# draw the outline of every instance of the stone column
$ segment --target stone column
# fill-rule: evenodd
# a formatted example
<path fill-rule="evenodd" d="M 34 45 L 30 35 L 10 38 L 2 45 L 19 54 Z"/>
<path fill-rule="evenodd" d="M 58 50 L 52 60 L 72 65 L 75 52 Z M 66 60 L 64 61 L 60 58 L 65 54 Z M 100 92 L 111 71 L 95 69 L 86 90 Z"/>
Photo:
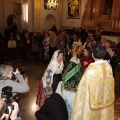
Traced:
<path fill-rule="evenodd" d="M 33 17 L 34 21 L 34 31 L 40 31 L 40 14 L 41 4 L 41 0 L 34 0 L 34 19 Z"/>
<path fill-rule="evenodd" d="M 17 4 L 18 4 L 20 8 L 19 12 L 20 13 L 15 15 L 16 17 L 16 21 L 13 22 L 16 23 L 18 28 L 18 32 L 22 32 L 22 16 L 23 12 L 22 7 L 22 0 L 16 0 L 14 1 L 16 5 Z M 15 6 L 14 5 L 14 7 L 15 7 Z"/>
<path fill-rule="evenodd" d="M 34 16 L 34 1 L 32 0 L 28 0 L 28 31 L 32 32 L 33 30 Z"/>
<path fill-rule="evenodd" d="M 63 14 L 63 0 L 59 0 L 58 8 L 59 12 L 58 11 L 59 15 L 59 19 L 60 18 L 59 23 L 59 27 L 61 30 L 62 26 L 62 22 L 63 18 L 62 12 Z"/>

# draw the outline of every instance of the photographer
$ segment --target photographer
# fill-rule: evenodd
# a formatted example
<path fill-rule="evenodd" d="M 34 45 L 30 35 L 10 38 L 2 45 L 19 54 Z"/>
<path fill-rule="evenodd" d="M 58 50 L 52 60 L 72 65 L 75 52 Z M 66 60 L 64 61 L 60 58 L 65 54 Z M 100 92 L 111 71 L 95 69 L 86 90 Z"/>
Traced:
<path fill-rule="evenodd" d="M 15 72 L 13 72 L 13 67 L 9 65 L 5 65 L 3 64 L 1 65 L 0 66 L 0 98 L 1 96 L 2 88 L 6 87 L 7 86 L 13 87 L 12 88 L 12 93 L 24 93 L 28 91 L 29 91 L 29 87 L 27 83 L 24 79 L 22 75 L 20 73 L 18 69 L 17 68 Z M 13 73 L 15 77 L 18 81 L 18 82 L 11 80 L 13 76 Z"/>
<path fill-rule="evenodd" d="M 6 105 L 7 106 L 4 100 L 0 98 L 0 120 L 4 120 L 2 119 L 6 120 L 10 120 L 8 119 L 13 120 L 21 120 L 21 118 L 19 117 L 17 117 L 19 110 L 18 104 L 15 102 L 12 103 L 13 107 L 14 105 L 14 110 L 12 110 L 10 106 L 8 107 L 9 113 L 10 114 L 6 114 L 5 111 L 7 109 Z"/>

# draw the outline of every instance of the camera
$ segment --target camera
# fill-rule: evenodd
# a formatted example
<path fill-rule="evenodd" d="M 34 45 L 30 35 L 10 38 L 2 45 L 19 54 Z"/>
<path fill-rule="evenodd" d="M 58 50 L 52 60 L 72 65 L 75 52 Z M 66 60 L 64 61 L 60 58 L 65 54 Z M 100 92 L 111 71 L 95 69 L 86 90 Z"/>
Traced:
<path fill-rule="evenodd" d="M 21 74 L 23 74 L 21 75 L 25 74 L 25 72 L 24 68 L 20 68 L 18 69 L 20 73 Z M 13 73 L 12 80 L 16 80 L 16 78 L 14 74 Z M 15 72 L 17 68 L 13 67 L 13 72 Z"/>
<path fill-rule="evenodd" d="M 21 75 L 22 73 L 22 75 L 25 74 L 25 69 L 23 68 L 18 68 L 18 69 Z M 14 66 L 11 64 L 15 63 L 13 61 L 11 62 L 6 62 L 6 60 L 4 64 Z M 17 68 L 13 67 L 13 72 L 15 72 Z"/>
<path fill-rule="evenodd" d="M 19 98 L 17 94 L 16 95 L 12 95 L 14 94 L 10 91 L 12 91 L 12 87 L 8 86 L 7 86 L 3 88 L 2 89 L 1 98 L 4 98 L 4 100 L 6 103 L 7 107 L 5 112 L 7 115 L 9 111 L 8 110 L 8 106 L 10 106 L 13 111 L 14 107 L 14 105 L 13 107 L 12 102 L 17 102 L 18 103 L 19 102 Z"/>
<path fill-rule="evenodd" d="M 18 69 L 21 75 L 22 73 L 22 75 L 26 73 L 25 72 L 24 68 L 18 68 Z M 13 67 L 13 72 L 15 72 L 17 68 Z"/>

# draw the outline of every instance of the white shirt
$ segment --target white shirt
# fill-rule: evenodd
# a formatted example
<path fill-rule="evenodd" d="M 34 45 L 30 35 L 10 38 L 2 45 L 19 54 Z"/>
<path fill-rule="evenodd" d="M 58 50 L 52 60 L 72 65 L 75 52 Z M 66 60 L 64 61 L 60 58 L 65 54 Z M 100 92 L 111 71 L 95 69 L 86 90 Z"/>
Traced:
<path fill-rule="evenodd" d="M 16 41 L 14 40 L 9 40 L 8 43 L 8 48 L 15 48 L 16 46 Z"/>

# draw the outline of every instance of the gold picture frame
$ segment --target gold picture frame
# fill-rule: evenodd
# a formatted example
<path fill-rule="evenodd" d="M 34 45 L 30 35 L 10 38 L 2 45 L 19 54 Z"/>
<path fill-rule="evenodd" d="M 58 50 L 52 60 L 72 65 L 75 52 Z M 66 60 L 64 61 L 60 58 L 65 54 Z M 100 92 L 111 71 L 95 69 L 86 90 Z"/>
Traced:
<path fill-rule="evenodd" d="M 80 10 L 81 6 L 80 8 L 81 4 L 81 0 L 67 0 L 67 18 L 70 19 L 80 19 L 80 13 L 81 11 Z"/>

